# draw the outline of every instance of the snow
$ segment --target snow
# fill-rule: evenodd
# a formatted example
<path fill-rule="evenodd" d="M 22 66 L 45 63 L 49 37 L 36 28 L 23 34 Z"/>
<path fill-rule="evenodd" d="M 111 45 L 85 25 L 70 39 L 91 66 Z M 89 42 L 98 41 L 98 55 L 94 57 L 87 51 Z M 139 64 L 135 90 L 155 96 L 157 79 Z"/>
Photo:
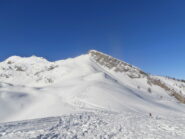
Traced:
<path fill-rule="evenodd" d="M 85 112 L 67 115 L 62 116 L 58 117 L 52 117 L 33 120 L 29 120 L 17 122 L 4 123 L 0 124 L 0 138 L 13 139 L 38 138 L 40 139 L 49 138 L 47 139 L 56 138 L 67 138 L 65 139 L 78 138 L 82 139 L 91 138 L 103 138 L 107 139 L 112 138 L 116 139 L 119 138 L 123 138 L 128 139 L 133 138 L 141 139 L 145 138 L 156 139 L 156 138 L 167 139 L 171 138 L 182 139 L 185 137 L 185 128 L 184 126 L 185 122 L 185 118 L 179 117 L 164 117 L 156 115 L 149 116 L 148 114 L 144 114 L 133 112 L 129 112 L 119 113 L 104 111 L 99 111 L 91 110 L 91 112 Z"/>
<path fill-rule="evenodd" d="M 144 73 L 138 68 L 104 54 L 103 53 L 92 55 L 92 53 L 100 53 L 94 50 L 88 54 L 69 59 L 52 62 L 46 60 L 46 59 L 34 56 L 26 57 L 13 56 L 0 63 L 0 123 L 0 138 L 52 138 L 52 136 L 64 138 L 94 138 L 123 138 L 185 138 L 184 118 L 185 116 L 185 104 L 183 104 L 173 97 L 163 88 L 157 85 L 148 83 L 148 76 L 155 79 L 159 79 L 169 87 L 184 95 L 185 93 L 185 83 L 179 81 L 168 79 L 164 77 L 148 75 Z M 107 56 L 110 61 L 105 61 Z M 151 112 L 152 117 L 148 116 Z M 112 63 L 113 60 L 117 64 Z M 29 119 L 37 119 L 35 120 L 27 120 Z M 16 121 L 9 123 L 5 122 Z"/>
<path fill-rule="evenodd" d="M 153 77 L 161 80 L 171 88 L 172 88 L 177 91 L 180 92 L 184 97 L 185 95 L 185 83 L 183 82 L 172 79 L 165 77 L 159 76 L 155 76 Z"/>

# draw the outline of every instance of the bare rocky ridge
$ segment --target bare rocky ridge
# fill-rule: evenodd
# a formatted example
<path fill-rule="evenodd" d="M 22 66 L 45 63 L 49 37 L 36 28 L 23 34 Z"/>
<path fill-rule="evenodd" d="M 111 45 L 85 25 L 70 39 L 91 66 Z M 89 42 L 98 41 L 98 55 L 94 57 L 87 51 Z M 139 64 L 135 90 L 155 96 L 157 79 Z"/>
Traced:
<path fill-rule="evenodd" d="M 135 67 L 127 63 L 112 57 L 112 56 L 107 55 L 102 53 L 95 50 L 90 50 L 89 53 L 91 55 L 92 59 L 98 63 L 102 66 L 104 66 L 111 70 L 114 70 L 116 72 L 126 73 L 130 78 L 139 78 L 144 77 L 149 75 L 138 68 Z"/>

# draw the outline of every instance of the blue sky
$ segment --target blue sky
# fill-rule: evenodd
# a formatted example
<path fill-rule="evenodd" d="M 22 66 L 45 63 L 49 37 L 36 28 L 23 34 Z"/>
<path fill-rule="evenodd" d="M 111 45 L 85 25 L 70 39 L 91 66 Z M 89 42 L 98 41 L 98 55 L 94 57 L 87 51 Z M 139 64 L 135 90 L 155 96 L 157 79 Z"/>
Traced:
<path fill-rule="evenodd" d="M 52 61 L 76 56 L 86 52 L 90 49 L 95 49 L 109 54 L 141 68 L 147 72 L 158 75 L 166 75 L 185 79 L 185 0 L 100 0 L 67 0 L 63 1 L 51 0 L 0 0 L 0 59 L 1 61 L 12 55 L 28 56 L 35 55 L 44 57 Z"/>

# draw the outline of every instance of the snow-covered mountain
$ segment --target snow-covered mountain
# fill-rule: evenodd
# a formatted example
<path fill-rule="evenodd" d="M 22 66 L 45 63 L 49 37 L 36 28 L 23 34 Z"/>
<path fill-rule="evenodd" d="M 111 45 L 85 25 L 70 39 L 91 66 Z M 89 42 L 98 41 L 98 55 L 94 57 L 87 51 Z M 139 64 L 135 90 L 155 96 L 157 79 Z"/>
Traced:
<path fill-rule="evenodd" d="M 185 82 L 165 77 L 151 75 L 134 66 L 105 54 L 91 49 L 88 54 L 83 55 L 73 58 L 52 62 L 46 60 L 46 59 L 34 56 L 30 57 L 25 57 L 13 56 L 0 63 L 0 122 L 5 122 L 48 117 L 59 116 L 66 114 L 73 114 L 74 118 L 77 115 L 76 119 L 79 119 L 79 115 L 85 115 L 90 113 L 89 117 L 96 115 L 95 118 L 105 123 L 112 122 L 107 129 L 111 129 L 111 125 L 119 122 L 115 120 L 121 118 L 120 128 L 125 128 L 130 125 L 124 126 L 124 118 L 129 120 L 128 115 L 132 115 L 132 120 L 137 124 L 143 124 L 137 121 L 139 119 L 142 121 L 138 116 L 142 116 L 146 118 L 149 114 L 153 117 L 165 117 L 161 122 L 165 122 L 164 126 L 158 123 L 159 127 L 172 126 L 175 125 L 173 129 L 174 134 L 173 137 L 185 138 L 185 134 L 182 133 L 185 132 L 185 127 L 181 125 L 185 119 Z M 14 123 L 8 123 L 0 124 L 0 136 L 5 137 L 16 137 L 12 133 L 14 130 L 10 128 L 10 124 L 15 126 L 20 125 L 18 121 Z M 144 128 L 153 135 L 158 132 L 158 128 L 155 133 L 149 130 L 151 129 L 146 126 L 150 123 L 153 131 L 156 127 L 156 122 L 153 118 L 154 121 L 147 120 L 149 122 L 143 123 Z M 43 132 L 47 129 L 43 124 L 47 125 L 49 121 L 53 121 L 55 124 L 55 120 L 60 118 L 50 118 L 42 121 Z M 30 129 L 29 132 L 37 132 L 37 138 L 41 135 L 40 129 Z M 161 138 L 168 134 L 167 130 L 171 131 L 171 128 L 167 128 L 160 136 L 156 136 Z M 29 125 L 35 126 L 35 122 L 33 120 L 25 122 Z M 23 129 L 26 133 L 28 127 L 22 126 L 21 130 L 16 131 L 20 133 Z M 110 120 L 103 120 L 103 115 L 108 115 Z M 124 135 L 124 130 L 120 130 L 120 131 L 119 137 Z M 130 138 L 138 137 L 140 135 L 132 133 L 135 134 Z M 115 130 L 117 133 L 119 130 L 118 123 Z M 145 130 L 138 127 L 136 130 Z M 87 134 L 86 137 L 90 137 L 91 133 Z M 171 121 L 176 119 L 179 121 L 174 121 L 175 124 Z M 106 124 L 101 127 L 106 129 Z M 77 124 L 77 126 L 82 126 L 82 124 Z M 75 131 L 77 134 L 82 132 Z M 59 128 L 63 130 L 64 126 Z M 65 126 L 70 126 L 69 123 Z M 105 133 L 103 130 L 101 134 Z M 84 122 L 82 117 L 82 122 Z"/>

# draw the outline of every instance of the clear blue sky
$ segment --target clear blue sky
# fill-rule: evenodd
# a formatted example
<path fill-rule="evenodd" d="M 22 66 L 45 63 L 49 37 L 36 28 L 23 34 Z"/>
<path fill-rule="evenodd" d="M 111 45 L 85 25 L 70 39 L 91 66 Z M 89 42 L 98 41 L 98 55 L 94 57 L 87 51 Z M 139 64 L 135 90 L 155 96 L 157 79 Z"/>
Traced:
<path fill-rule="evenodd" d="M 141 68 L 147 72 L 159 75 L 167 75 L 185 79 L 185 0 L 102 0 L 62 0 L 58 1 L 54 0 L 0 0 L 0 59 L 1 61 L 12 55 L 28 56 L 35 55 L 44 57 L 52 61 L 76 56 L 86 52 L 90 49 L 95 49 L 109 54 Z"/>

